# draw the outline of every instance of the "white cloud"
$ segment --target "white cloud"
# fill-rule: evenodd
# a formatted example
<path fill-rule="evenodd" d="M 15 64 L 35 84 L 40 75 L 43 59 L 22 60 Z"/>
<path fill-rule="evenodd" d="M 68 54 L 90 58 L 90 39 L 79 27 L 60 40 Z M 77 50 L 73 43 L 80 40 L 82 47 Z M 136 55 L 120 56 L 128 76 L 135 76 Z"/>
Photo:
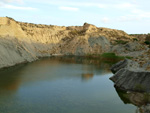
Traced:
<path fill-rule="evenodd" d="M 1 3 L 0 8 L 12 9 L 21 10 L 38 10 L 36 8 L 28 7 L 21 7 L 12 5 L 2 4 Z"/>
<path fill-rule="evenodd" d="M 130 3 L 120 3 L 122 4 L 117 4 L 112 7 L 121 9 L 126 8 L 126 9 L 129 8 L 133 8 L 133 9 L 137 6 Z"/>
<path fill-rule="evenodd" d="M 5 4 L 2 2 L 0 2 L 0 7 L 3 7 Z"/>
<path fill-rule="evenodd" d="M 0 7 L 3 6 L 3 3 L 0 2 Z"/>
<path fill-rule="evenodd" d="M 106 17 L 105 17 L 101 19 L 101 22 L 105 23 L 109 23 L 110 21 L 110 19 Z"/>
<path fill-rule="evenodd" d="M 145 10 L 142 10 L 140 5 L 127 3 L 122 3 L 124 4 L 117 4 L 116 7 L 124 10 L 124 9 L 128 11 L 127 12 L 122 14 L 123 15 L 119 17 L 115 20 L 122 22 L 135 22 L 142 21 L 144 19 L 150 19 L 150 12 Z"/>
<path fill-rule="evenodd" d="M 1 2 L 8 3 L 20 3 L 18 4 L 22 3 L 20 4 L 24 3 L 23 0 L 1 0 Z"/>
<path fill-rule="evenodd" d="M 133 9 L 130 13 L 130 14 L 123 16 L 120 17 L 116 20 L 123 22 L 127 22 L 132 21 L 132 22 L 144 20 L 142 19 L 150 19 L 150 12 L 138 9 Z"/>
<path fill-rule="evenodd" d="M 12 5 L 8 5 L 12 2 L 17 2 L 18 1 L 19 2 L 20 1 L 20 4 L 22 0 L 6 0 L 2 0 L 2 2 L 0 2 L 0 8 L 10 9 L 23 10 L 37 10 L 37 8 L 29 7 L 18 6 Z M 9 3 L 4 3 L 6 2 L 11 2 Z"/>
<path fill-rule="evenodd" d="M 141 10 L 139 9 L 134 9 L 136 10 L 132 10 L 132 12 L 133 14 L 138 16 L 142 18 L 150 18 L 150 12 Z"/>
<path fill-rule="evenodd" d="M 71 11 L 79 11 L 79 8 L 71 7 L 67 7 L 61 6 L 63 7 L 59 7 L 60 10 Z"/>
<path fill-rule="evenodd" d="M 81 2 L 77 1 L 73 0 L 74 1 L 60 0 L 62 1 L 54 0 L 45 0 L 44 4 L 45 3 L 57 6 L 64 6 L 79 7 L 93 7 L 104 8 L 113 9 L 111 8 L 123 9 L 128 8 L 132 9 L 136 7 L 137 4 L 133 4 L 133 0 L 131 3 L 131 1 L 123 2 L 118 2 L 120 1 L 116 2 L 112 2 L 108 0 L 107 2 L 103 1 L 99 2 L 97 0 L 94 2 L 90 0 L 87 1 L 89 2 L 85 2 L 79 1 Z M 43 1 L 39 0 L 36 2 L 40 2 L 39 3 Z"/>
<path fill-rule="evenodd" d="M 107 5 L 103 4 L 96 4 L 94 5 L 100 8 L 107 8 Z"/>
<path fill-rule="evenodd" d="M 80 1 L 82 2 L 69 1 L 63 0 L 64 1 L 60 0 L 62 1 L 52 0 L 47 1 L 43 2 L 51 5 L 60 6 L 65 6 L 78 7 L 94 7 L 105 8 L 108 6 L 105 4 L 100 3 L 88 2 L 84 2 Z M 36 1 L 40 3 L 43 1 Z"/>
<path fill-rule="evenodd" d="M 127 16 L 122 16 L 117 19 L 118 21 L 123 22 L 131 22 L 140 21 L 141 19 L 141 18 L 135 15 L 125 15 Z"/>
<path fill-rule="evenodd" d="M 84 2 L 73 2 L 75 3 L 70 3 L 70 5 L 78 6 L 87 7 L 95 7 L 102 8 L 106 8 L 108 6 L 105 4 L 96 3 Z"/>

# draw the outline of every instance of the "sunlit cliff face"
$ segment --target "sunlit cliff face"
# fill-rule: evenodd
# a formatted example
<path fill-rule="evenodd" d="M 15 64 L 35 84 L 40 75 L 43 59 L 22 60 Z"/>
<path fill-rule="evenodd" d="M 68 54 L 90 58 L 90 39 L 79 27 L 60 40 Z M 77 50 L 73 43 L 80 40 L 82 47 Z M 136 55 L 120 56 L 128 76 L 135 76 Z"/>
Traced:
<path fill-rule="evenodd" d="M 72 26 L 68 27 L 60 26 L 47 25 L 18 22 L 11 18 L 5 17 L 1 18 L 0 19 L 0 54 L 0 59 L 1 65 L 0 63 L 0 68 L 5 67 L 13 66 L 13 65 L 24 62 L 30 62 L 36 60 L 40 57 L 48 57 L 52 55 L 71 55 L 84 56 L 94 54 L 101 54 L 105 52 L 109 52 L 111 44 L 115 43 L 115 39 L 116 40 L 122 39 L 128 41 L 132 40 L 133 37 L 128 35 L 123 31 L 111 29 L 103 28 L 99 28 L 93 25 L 86 23 L 82 26 Z"/>

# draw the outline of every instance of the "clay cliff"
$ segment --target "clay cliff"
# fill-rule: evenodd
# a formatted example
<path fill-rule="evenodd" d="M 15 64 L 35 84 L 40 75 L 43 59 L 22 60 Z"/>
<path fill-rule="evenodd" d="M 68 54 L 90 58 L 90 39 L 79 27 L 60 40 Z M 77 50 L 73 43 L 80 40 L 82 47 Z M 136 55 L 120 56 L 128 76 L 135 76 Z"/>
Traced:
<path fill-rule="evenodd" d="M 8 67 L 19 63 L 26 62 L 30 62 L 35 60 L 39 58 L 40 57 L 45 57 L 53 55 L 79 55 L 100 54 L 110 51 L 112 47 L 111 46 L 115 44 L 117 40 L 129 41 L 131 42 L 132 41 L 134 37 L 130 36 L 126 33 L 124 31 L 105 28 L 100 28 L 90 24 L 86 23 L 82 26 L 74 26 L 66 27 L 62 26 L 46 25 L 27 23 L 15 21 L 14 19 L 6 17 L 0 17 L 0 68 L 4 67 Z"/>

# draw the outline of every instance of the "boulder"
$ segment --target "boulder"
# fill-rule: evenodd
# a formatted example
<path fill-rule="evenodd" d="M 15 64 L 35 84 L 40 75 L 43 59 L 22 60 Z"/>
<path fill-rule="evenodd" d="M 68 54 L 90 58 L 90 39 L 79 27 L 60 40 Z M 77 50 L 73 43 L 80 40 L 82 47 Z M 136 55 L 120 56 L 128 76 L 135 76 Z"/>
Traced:
<path fill-rule="evenodd" d="M 124 68 L 132 70 L 139 69 L 139 64 L 137 62 L 127 59 L 124 60 L 119 62 L 115 64 L 111 67 L 111 70 L 114 74 L 119 71 L 119 70 Z"/>
<path fill-rule="evenodd" d="M 114 65 L 113 65 L 111 69 L 113 73 L 116 73 L 111 77 L 110 78 L 114 83 L 114 85 L 120 89 L 127 91 L 131 91 L 146 92 L 150 92 L 150 72 L 145 70 L 145 67 L 143 68 L 139 66 L 137 62 L 130 60 L 126 59 L 126 60 L 120 62 Z"/>
<path fill-rule="evenodd" d="M 119 44 L 112 46 L 110 51 L 115 53 L 120 56 L 124 56 L 137 57 L 141 56 L 149 50 L 150 49 L 146 46 L 143 46 L 145 45 L 138 43 L 140 42 L 135 41 L 133 42 L 129 42 L 126 44 Z"/>

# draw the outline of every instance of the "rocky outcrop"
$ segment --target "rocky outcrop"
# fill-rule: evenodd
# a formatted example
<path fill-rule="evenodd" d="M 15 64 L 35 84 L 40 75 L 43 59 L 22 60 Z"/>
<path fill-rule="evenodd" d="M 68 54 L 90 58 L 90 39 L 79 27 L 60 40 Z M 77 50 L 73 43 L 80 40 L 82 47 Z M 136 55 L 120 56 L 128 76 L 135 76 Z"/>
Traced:
<path fill-rule="evenodd" d="M 111 44 L 113 44 L 116 40 L 121 39 L 127 41 L 131 41 L 133 37 L 128 35 L 123 31 L 105 28 L 99 28 L 93 25 L 86 23 L 82 26 L 72 26 L 68 27 L 60 26 L 49 25 L 35 24 L 30 23 L 18 22 L 11 18 L 5 17 L 1 17 L 0 20 L 0 68 L 5 67 L 11 66 L 19 63 L 26 62 L 30 62 L 35 60 L 39 58 L 40 57 L 45 57 L 53 55 L 79 55 L 100 54 L 111 51 L 110 50 Z"/>
<path fill-rule="evenodd" d="M 117 63 L 111 67 L 111 71 L 115 74 L 117 72 L 122 69 L 129 69 L 133 71 L 136 69 L 139 69 L 139 64 L 138 63 L 128 59 L 126 59 Z"/>
<path fill-rule="evenodd" d="M 150 72 L 148 71 L 146 71 L 148 65 L 146 66 L 141 67 L 137 64 L 138 63 L 130 60 L 125 59 L 127 60 L 123 61 L 122 61 L 114 65 L 113 65 L 111 69 L 113 73 L 116 73 L 110 78 L 115 84 L 115 86 L 119 88 L 127 91 L 131 91 L 146 92 L 150 92 L 150 86 L 149 88 L 150 82 L 149 83 L 150 79 Z"/>
<path fill-rule="evenodd" d="M 117 54 L 117 55 L 124 56 L 138 57 L 143 55 L 144 54 L 148 52 L 149 48 L 146 46 L 142 46 L 144 45 L 139 43 L 136 41 L 132 41 L 134 42 L 130 42 L 126 44 L 119 44 L 112 46 L 111 51 Z"/>
<path fill-rule="evenodd" d="M 150 42 L 150 34 L 149 33 L 147 34 L 131 34 L 129 35 L 136 38 L 133 38 L 133 40 L 137 40 L 138 42 L 143 43 L 146 41 Z"/>

